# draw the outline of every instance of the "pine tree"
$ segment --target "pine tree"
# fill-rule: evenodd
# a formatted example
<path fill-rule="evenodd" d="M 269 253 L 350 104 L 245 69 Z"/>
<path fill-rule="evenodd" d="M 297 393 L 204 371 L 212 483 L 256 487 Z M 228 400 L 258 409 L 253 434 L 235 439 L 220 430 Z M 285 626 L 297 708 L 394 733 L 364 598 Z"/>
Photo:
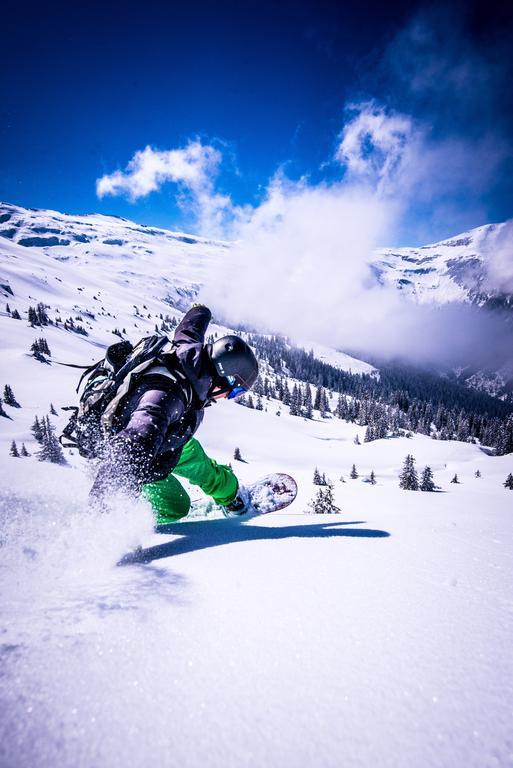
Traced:
<path fill-rule="evenodd" d="M 290 402 L 290 410 L 289 408 L 290 415 L 299 416 L 301 411 L 300 396 L 301 398 L 300 392 L 296 383 L 295 383 L 293 388 L 291 397 Z"/>
<path fill-rule="evenodd" d="M 66 462 L 60 443 L 55 435 L 54 428 L 51 424 L 48 416 L 42 421 L 42 428 L 43 436 L 41 444 L 41 450 L 37 453 L 38 461 L 47 461 L 58 464 L 65 464 Z"/>
<path fill-rule="evenodd" d="M 13 440 L 10 448 L 9 455 L 13 457 L 19 457 L 19 453 L 17 447 L 16 442 Z"/>
<path fill-rule="evenodd" d="M 355 464 L 353 464 L 352 467 L 350 474 L 350 478 L 352 479 L 356 479 L 360 476 L 359 475 L 356 469 Z"/>
<path fill-rule="evenodd" d="M 21 317 L 18 310 L 16 309 L 14 309 L 11 314 L 11 317 L 12 319 L 21 320 Z"/>
<path fill-rule="evenodd" d="M 426 466 L 423 471 L 421 478 L 420 490 L 427 492 L 432 492 L 436 490 L 436 486 L 434 482 L 432 470 L 429 466 Z"/>
<path fill-rule="evenodd" d="M 7 417 L 5 418 L 10 418 L 3 408 L 3 402 L 1 398 L 0 399 L 0 416 Z"/>
<path fill-rule="evenodd" d="M 316 467 L 314 471 L 313 478 L 313 484 L 315 485 L 319 485 L 319 487 L 322 483 L 321 476 L 317 467 Z"/>
<path fill-rule="evenodd" d="M 369 483 L 373 485 L 377 484 L 376 483 L 376 480 L 374 471 L 372 470 L 369 477 Z"/>
<path fill-rule="evenodd" d="M 243 460 L 240 449 L 237 446 L 234 451 L 234 455 L 233 456 L 234 460 L 240 461 L 244 461 Z"/>
<path fill-rule="evenodd" d="M 323 406 L 322 411 L 323 411 L 322 415 L 326 416 L 326 414 L 331 414 L 330 400 L 328 392 L 324 389 L 323 392 Z"/>
<path fill-rule="evenodd" d="M 361 445 L 360 439 L 358 434 L 357 433 L 353 441 L 355 445 Z"/>
<path fill-rule="evenodd" d="M 57 411 L 56 411 L 54 406 L 52 402 L 50 405 L 50 414 L 56 416 L 58 415 Z"/>
<path fill-rule="evenodd" d="M 477 478 L 481 478 L 482 477 L 481 473 L 479 469 L 477 469 L 475 473 L 475 477 Z"/>
<path fill-rule="evenodd" d="M 20 455 L 23 457 L 27 457 L 31 455 L 28 452 L 24 443 L 22 443 L 22 447 L 20 453 Z"/>
<path fill-rule="evenodd" d="M 504 487 L 508 489 L 513 490 L 513 474 L 509 473 L 504 483 Z"/>
<path fill-rule="evenodd" d="M 34 437 L 37 442 L 42 443 L 43 439 L 43 428 L 36 414 L 34 422 L 31 428 Z"/>
<path fill-rule="evenodd" d="M 417 491 L 419 488 L 418 477 L 414 466 L 415 460 L 412 455 L 408 454 L 405 460 L 403 468 L 399 477 L 399 487 L 405 490 L 412 490 Z"/>
<path fill-rule="evenodd" d="M 20 408 L 21 406 L 17 401 L 10 386 L 6 384 L 4 388 L 3 399 L 6 404 L 12 407 Z"/>
<path fill-rule="evenodd" d="M 36 308 L 36 312 L 38 324 L 42 326 L 44 325 L 48 325 L 49 319 L 47 314 L 45 305 L 41 302 L 39 302 Z"/>
<path fill-rule="evenodd" d="M 333 495 L 333 491 L 332 487 L 328 485 L 325 489 L 319 488 L 315 496 L 309 504 L 312 513 L 317 514 L 334 514 L 340 512 L 340 508 L 335 505 Z"/>
<path fill-rule="evenodd" d="M 11 314 L 11 312 L 9 304 L 7 302 L 6 307 L 6 312 L 9 314 Z"/>
<path fill-rule="evenodd" d="M 347 403 L 344 395 L 340 392 L 337 405 L 335 413 L 337 417 L 342 419 L 346 418 L 347 412 Z"/>
<path fill-rule="evenodd" d="M 333 488 L 331 484 L 328 484 L 324 493 L 324 502 L 326 509 L 326 514 L 334 514 L 340 512 L 340 508 L 335 505 L 333 493 Z"/>
<path fill-rule="evenodd" d="M 313 418 L 312 393 L 311 388 L 308 383 L 305 388 L 304 405 L 304 414 L 305 418 L 309 419 Z"/>
<path fill-rule="evenodd" d="M 262 398 L 260 394 L 258 394 L 257 397 L 256 410 L 261 411 L 263 410 L 263 407 Z"/>
<path fill-rule="evenodd" d="M 459 484 L 459 480 L 457 475 L 456 473 L 450 482 L 454 484 Z"/>
<path fill-rule="evenodd" d="M 31 306 L 29 306 L 28 311 L 28 321 L 31 326 L 33 326 L 39 324 L 36 310 Z"/>

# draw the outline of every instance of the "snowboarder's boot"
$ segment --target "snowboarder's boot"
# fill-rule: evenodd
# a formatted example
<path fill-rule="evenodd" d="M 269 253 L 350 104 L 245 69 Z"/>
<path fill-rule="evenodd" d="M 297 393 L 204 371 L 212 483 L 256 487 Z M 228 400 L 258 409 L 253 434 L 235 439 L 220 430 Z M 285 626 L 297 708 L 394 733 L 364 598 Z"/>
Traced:
<path fill-rule="evenodd" d="M 246 514 L 253 511 L 249 490 L 242 485 L 239 485 L 236 497 L 229 504 L 221 506 L 222 511 L 225 517 L 234 517 Z"/>

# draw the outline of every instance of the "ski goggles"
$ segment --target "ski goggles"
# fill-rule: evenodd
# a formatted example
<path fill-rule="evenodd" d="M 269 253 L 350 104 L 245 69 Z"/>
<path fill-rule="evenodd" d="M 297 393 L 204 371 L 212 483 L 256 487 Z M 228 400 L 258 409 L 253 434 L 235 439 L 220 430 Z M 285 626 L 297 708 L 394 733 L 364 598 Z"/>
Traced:
<path fill-rule="evenodd" d="M 235 377 L 230 375 L 225 377 L 230 385 L 231 389 L 227 395 L 227 399 L 232 399 L 248 391 L 247 388 L 239 385 L 236 385 L 236 381 Z"/>

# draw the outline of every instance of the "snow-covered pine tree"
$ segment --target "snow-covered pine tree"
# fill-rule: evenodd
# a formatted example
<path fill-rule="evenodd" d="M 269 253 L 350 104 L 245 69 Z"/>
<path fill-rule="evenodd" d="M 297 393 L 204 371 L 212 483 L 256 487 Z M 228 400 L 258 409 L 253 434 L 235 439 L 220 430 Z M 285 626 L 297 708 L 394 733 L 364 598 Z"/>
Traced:
<path fill-rule="evenodd" d="M 477 478 L 481 478 L 482 476 L 482 475 L 479 469 L 477 469 L 475 473 L 475 477 Z"/>
<path fill-rule="evenodd" d="M 20 408 L 21 406 L 17 401 L 15 397 L 12 388 L 7 383 L 4 388 L 3 399 L 6 404 L 12 407 Z"/>
<path fill-rule="evenodd" d="M 321 414 L 324 418 L 327 414 L 331 414 L 330 400 L 329 395 L 327 390 L 323 388 L 322 393 L 322 403 Z"/>
<path fill-rule="evenodd" d="M 417 491 L 419 488 L 418 476 L 414 466 L 415 460 L 412 455 L 408 454 L 405 460 L 403 468 L 399 477 L 399 487 L 405 490 L 412 490 Z"/>
<path fill-rule="evenodd" d="M 18 310 L 16 308 L 12 311 L 11 316 L 12 319 L 21 320 L 21 317 Z"/>
<path fill-rule="evenodd" d="M 19 457 L 20 455 L 17 448 L 16 442 L 13 440 L 10 448 L 9 455 L 13 457 Z"/>
<path fill-rule="evenodd" d="M 308 506 L 313 514 L 323 514 L 325 510 L 324 493 L 323 489 L 319 488 L 316 493 L 312 500 L 309 502 Z"/>
<path fill-rule="evenodd" d="M 36 414 L 31 430 L 36 441 L 42 444 L 43 438 L 43 427 Z"/>
<path fill-rule="evenodd" d="M 306 384 L 303 404 L 304 406 L 304 416 L 308 419 L 313 419 L 312 393 L 310 385 Z"/>
<path fill-rule="evenodd" d="M 43 326 L 44 325 L 48 325 L 49 321 L 49 318 L 46 311 L 46 306 L 42 302 L 38 302 L 36 309 L 36 313 L 39 325 Z"/>
<path fill-rule="evenodd" d="M 284 405 L 290 405 L 290 401 L 291 397 L 290 392 L 286 378 L 283 386 L 283 390 L 282 401 Z"/>
<path fill-rule="evenodd" d="M 318 485 L 320 486 L 322 484 L 321 477 L 320 473 L 317 467 L 315 467 L 313 475 L 313 483 L 314 485 Z"/>
<path fill-rule="evenodd" d="M 377 484 L 376 483 L 376 480 L 374 471 L 372 470 L 369 477 L 369 483 L 373 485 Z"/>
<path fill-rule="evenodd" d="M 41 450 L 37 453 L 38 461 L 46 461 L 57 464 L 65 464 L 66 462 L 61 446 L 55 434 L 54 428 L 47 415 L 47 417 L 43 419 L 42 426 L 43 437 L 41 444 Z"/>
<path fill-rule="evenodd" d="M 501 424 L 498 428 L 496 436 L 493 443 L 496 447 L 495 451 L 496 455 L 504 455 L 513 452 L 513 415 L 508 417 L 505 423 Z"/>
<path fill-rule="evenodd" d="M 360 439 L 358 434 L 357 433 L 353 441 L 355 445 L 361 445 Z"/>
<path fill-rule="evenodd" d="M 509 473 L 504 483 L 504 487 L 508 489 L 513 490 L 513 474 Z"/>
<path fill-rule="evenodd" d="M 324 493 L 325 514 L 335 514 L 340 512 L 340 508 L 336 506 L 334 499 L 333 492 L 333 488 L 331 484 L 328 484 Z"/>
<path fill-rule="evenodd" d="M 22 443 L 22 447 L 20 452 L 20 456 L 25 457 L 31 456 L 30 455 L 26 448 L 25 443 Z"/>
<path fill-rule="evenodd" d="M 338 418 L 343 419 L 347 418 L 347 404 L 345 396 L 340 392 L 335 413 Z"/>
<path fill-rule="evenodd" d="M 59 415 L 58 414 L 52 402 L 50 405 L 50 414 L 55 416 Z"/>
<path fill-rule="evenodd" d="M 429 466 L 425 466 L 425 467 L 422 473 L 420 486 L 420 490 L 427 492 L 432 492 L 436 490 L 436 486 L 434 482 L 432 470 Z"/>
<path fill-rule="evenodd" d="M 263 411 L 263 407 L 262 398 L 260 394 L 258 394 L 257 397 L 256 410 L 261 411 Z"/>
<path fill-rule="evenodd" d="M 453 478 L 452 478 L 450 482 L 454 484 L 459 484 L 459 480 L 457 475 L 456 472 Z"/>
<path fill-rule="evenodd" d="M 253 399 L 251 394 L 249 394 L 248 397 L 247 403 L 247 407 L 251 409 L 254 409 L 254 404 Z"/>
<path fill-rule="evenodd" d="M 350 474 L 350 478 L 353 479 L 357 479 L 359 476 L 358 472 L 357 472 L 355 464 L 353 464 L 352 467 Z"/>
<path fill-rule="evenodd" d="M 333 491 L 332 487 L 328 485 L 325 489 L 319 488 L 315 496 L 309 504 L 312 513 L 317 514 L 334 514 L 340 512 L 340 509 L 334 504 Z"/>
<path fill-rule="evenodd" d="M 29 306 L 28 311 L 28 320 L 29 324 L 33 327 L 34 325 L 39 324 L 38 322 L 38 318 L 36 310 L 31 306 Z"/>
<path fill-rule="evenodd" d="M 5 418 L 10 418 L 3 408 L 3 402 L 1 398 L 0 399 L 0 416 L 7 417 Z"/>
<path fill-rule="evenodd" d="M 234 455 L 233 456 L 234 460 L 240 461 L 244 461 L 243 460 L 240 449 L 239 447 L 236 447 L 234 451 Z"/>

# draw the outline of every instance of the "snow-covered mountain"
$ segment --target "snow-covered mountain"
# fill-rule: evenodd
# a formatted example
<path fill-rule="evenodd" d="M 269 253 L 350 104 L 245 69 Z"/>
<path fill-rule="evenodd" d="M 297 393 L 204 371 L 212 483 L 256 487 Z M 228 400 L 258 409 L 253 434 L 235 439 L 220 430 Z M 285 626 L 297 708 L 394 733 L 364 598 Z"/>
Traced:
<path fill-rule="evenodd" d="M 128 284 L 144 278 L 153 292 L 179 303 L 182 299 L 189 300 L 221 261 L 230 243 L 202 238 L 139 224 L 118 217 L 99 215 L 70 215 L 48 210 L 28 209 L 4 203 L 0 207 L 0 243 L 5 254 L 6 241 L 75 265 L 79 274 L 101 263 L 102 272 L 111 279 Z M 513 295 L 490 285 L 488 278 L 490 252 L 506 224 L 489 224 L 440 242 L 415 248 L 389 248 L 376 251 L 371 267 L 378 282 L 394 286 L 409 299 L 421 303 L 467 302 L 494 308 L 513 309 Z"/>
<path fill-rule="evenodd" d="M 374 274 L 380 283 L 393 285 L 410 299 L 420 303 L 434 303 L 461 302 L 477 304 L 482 307 L 513 309 L 513 294 L 492 286 L 489 280 L 489 263 L 490 255 L 506 224 L 492 224 L 482 226 L 440 242 L 415 248 L 388 248 L 377 251 L 372 265 Z"/>

